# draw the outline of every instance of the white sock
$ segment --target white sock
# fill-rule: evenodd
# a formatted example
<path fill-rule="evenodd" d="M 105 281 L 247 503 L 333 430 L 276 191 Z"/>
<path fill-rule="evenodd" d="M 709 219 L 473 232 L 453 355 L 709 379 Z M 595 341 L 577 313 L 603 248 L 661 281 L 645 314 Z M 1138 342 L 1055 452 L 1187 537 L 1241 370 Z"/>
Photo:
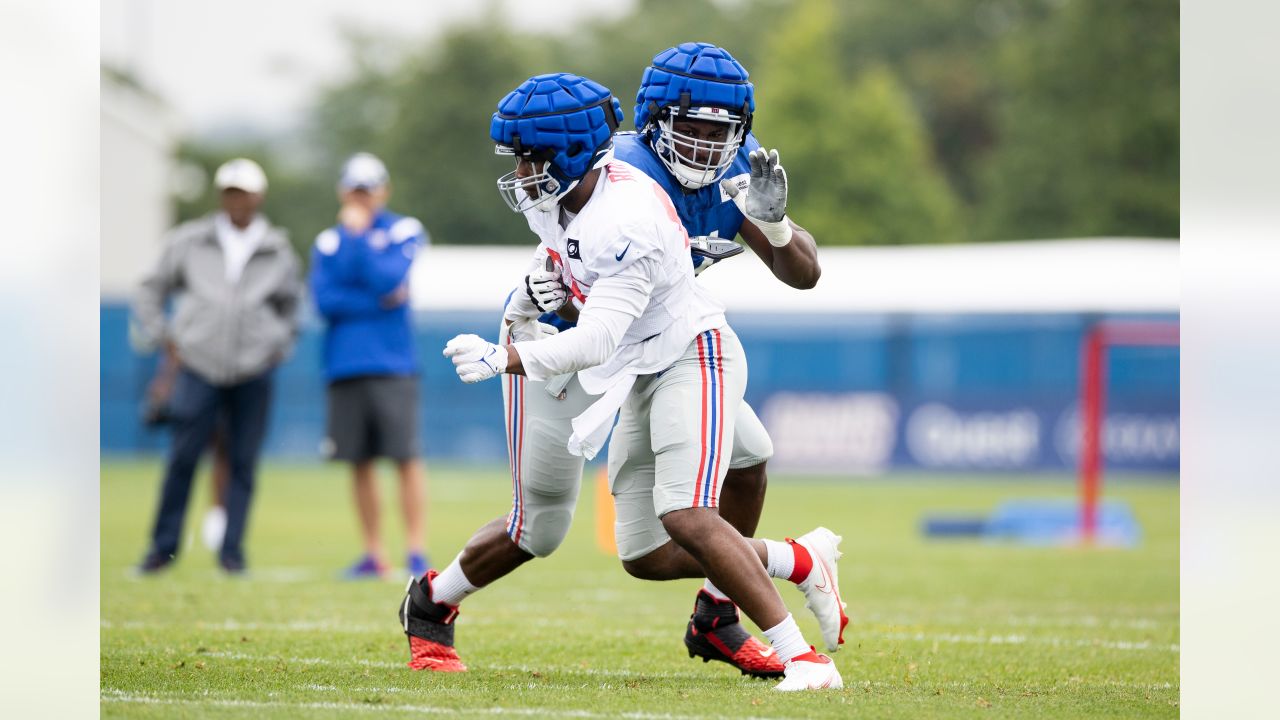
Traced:
<path fill-rule="evenodd" d="M 767 550 L 767 571 L 770 577 L 776 578 L 789 579 L 795 569 L 795 552 L 788 543 L 764 539 Z"/>
<path fill-rule="evenodd" d="M 457 606 L 467 597 L 480 589 L 468 580 L 460 566 L 459 559 L 455 558 L 431 583 L 431 592 L 432 598 L 435 602 L 453 606 Z"/>
<path fill-rule="evenodd" d="M 786 618 L 776 626 L 763 631 L 780 659 L 785 663 L 798 656 L 803 655 L 811 651 L 810 647 L 805 641 L 792 615 L 788 614 Z"/>
<path fill-rule="evenodd" d="M 704 589 L 714 598 L 722 601 L 731 599 L 713 584 L 709 579 L 706 579 L 704 583 Z"/>

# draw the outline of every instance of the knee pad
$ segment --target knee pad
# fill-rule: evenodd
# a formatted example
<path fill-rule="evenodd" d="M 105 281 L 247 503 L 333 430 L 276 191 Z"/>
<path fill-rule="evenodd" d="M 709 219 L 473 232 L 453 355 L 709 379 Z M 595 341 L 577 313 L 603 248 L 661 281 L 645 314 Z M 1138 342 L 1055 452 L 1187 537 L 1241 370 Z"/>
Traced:
<path fill-rule="evenodd" d="M 565 539 L 572 522 L 576 497 L 572 495 L 549 496 L 534 492 L 526 494 L 523 524 L 517 544 L 521 549 L 537 557 L 546 557 L 556 550 Z"/>
<path fill-rule="evenodd" d="M 664 530 L 658 530 L 651 526 L 640 528 L 625 528 L 618 526 L 615 532 L 615 540 L 619 559 L 625 563 L 640 560 L 670 540 Z"/>
<path fill-rule="evenodd" d="M 653 501 L 650 492 L 625 492 L 615 494 L 615 542 L 619 559 L 624 563 L 639 560 L 671 540 L 661 521 L 653 511 Z"/>
<path fill-rule="evenodd" d="M 747 403 L 743 402 L 739 406 L 734 429 L 734 436 L 729 469 L 741 469 L 756 466 L 770 459 L 774 453 L 774 447 L 765 427 Z"/>

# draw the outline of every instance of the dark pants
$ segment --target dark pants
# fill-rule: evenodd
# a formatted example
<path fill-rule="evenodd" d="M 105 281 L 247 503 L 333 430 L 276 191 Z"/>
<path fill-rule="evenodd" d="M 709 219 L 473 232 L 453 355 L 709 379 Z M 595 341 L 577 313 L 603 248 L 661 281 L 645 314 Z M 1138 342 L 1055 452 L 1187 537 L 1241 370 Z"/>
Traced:
<path fill-rule="evenodd" d="M 272 388 L 272 371 L 231 386 L 214 386 L 184 368 L 177 378 L 172 399 L 173 435 L 152 537 L 151 554 L 165 557 L 177 554 L 192 482 L 199 459 L 209 444 L 220 412 L 224 414 L 230 475 L 226 501 L 227 523 L 220 559 L 225 563 L 244 565 L 242 543 L 254 484 L 256 465 L 265 433 Z"/>

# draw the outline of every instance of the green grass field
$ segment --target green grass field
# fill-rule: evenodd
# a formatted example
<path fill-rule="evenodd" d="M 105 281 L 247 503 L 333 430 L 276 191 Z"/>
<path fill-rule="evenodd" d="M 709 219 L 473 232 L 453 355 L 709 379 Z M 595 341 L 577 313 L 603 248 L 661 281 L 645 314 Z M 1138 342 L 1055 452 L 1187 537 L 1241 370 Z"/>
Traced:
<path fill-rule="evenodd" d="M 784 695 L 723 665 L 690 660 L 680 640 L 699 582 L 646 583 L 631 578 L 595 544 L 592 492 L 584 489 L 574 529 L 557 555 L 531 564 L 466 601 L 456 629 L 459 649 L 472 672 L 453 676 L 407 671 L 407 644 L 395 617 L 404 582 L 339 582 L 337 572 L 358 554 L 348 481 L 339 467 L 269 465 L 263 469 L 249 537 L 249 577 L 225 579 L 203 547 L 188 548 L 175 568 L 158 578 L 137 578 L 128 571 L 143 551 L 159 478 L 159 464 L 110 462 L 102 466 L 101 705 L 103 717 L 290 718 L 519 715 L 588 718 L 901 717 L 1136 718 L 1177 716 L 1179 699 L 1178 490 L 1174 482 L 1112 482 L 1107 494 L 1131 503 L 1144 529 L 1143 544 L 1130 550 L 1032 548 L 972 542 L 929 542 L 919 536 L 919 520 L 926 511 L 989 510 L 1003 498 L 1070 495 L 1069 481 L 967 481 L 895 477 L 873 480 L 773 478 L 759 535 L 777 538 L 825 525 L 844 535 L 840 576 L 851 619 L 843 649 L 834 656 L 847 685 L 843 691 Z M 447 563 L 476 526 L 505 512 L 509 496 L 506 474 L 497 466 L 489 471 L 432 468 L 429 543 L 436 564 Z M 778 587 L 811 643 L 820 637 L 800 593 L 783 582 Z M 383 484 L 388 546 L 399 555 L 399 525 L 390 477 Z M 188 520 L 193 526 L 205 506 L 208 490 L 200 481 Z"/>

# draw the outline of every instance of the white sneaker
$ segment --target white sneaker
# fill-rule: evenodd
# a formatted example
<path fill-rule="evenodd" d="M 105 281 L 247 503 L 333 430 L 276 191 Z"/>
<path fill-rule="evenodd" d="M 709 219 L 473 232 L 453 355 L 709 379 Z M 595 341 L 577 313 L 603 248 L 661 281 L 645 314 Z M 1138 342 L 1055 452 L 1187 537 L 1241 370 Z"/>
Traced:
<path fill-rule="evenodd" d="M 843 689 L 843 680 L 833 661 L 825 655 L 817 654 L 818 662 L 796 659 L 786 663 L 784 669 L 784 678 L 774 689 L 778 691 L 795 691 L 829 689 Z"/>
<path fill-rule="evenodd" d="M 807 549 L 814 563 L 809 575 L 796 586 L 806 595 L 805 607 L 816 616 L 827 650 L 835 652 L 843 642 L 843 631 L 849 620 L 844 611 L 847 605 L 840 597 L 836 562 L 843 554 L 837 549 L 842 537 L 823 527 L 819 527 L 792 541 Z"/>
<path fill-rule="evenodd" d="M 210 507 L 203 519 L 201 529 L 202 542 L 209 551 L 216 551 L 221 548 L 225 535 L 227 520 L 225 508 L 216 505 Z"/>

